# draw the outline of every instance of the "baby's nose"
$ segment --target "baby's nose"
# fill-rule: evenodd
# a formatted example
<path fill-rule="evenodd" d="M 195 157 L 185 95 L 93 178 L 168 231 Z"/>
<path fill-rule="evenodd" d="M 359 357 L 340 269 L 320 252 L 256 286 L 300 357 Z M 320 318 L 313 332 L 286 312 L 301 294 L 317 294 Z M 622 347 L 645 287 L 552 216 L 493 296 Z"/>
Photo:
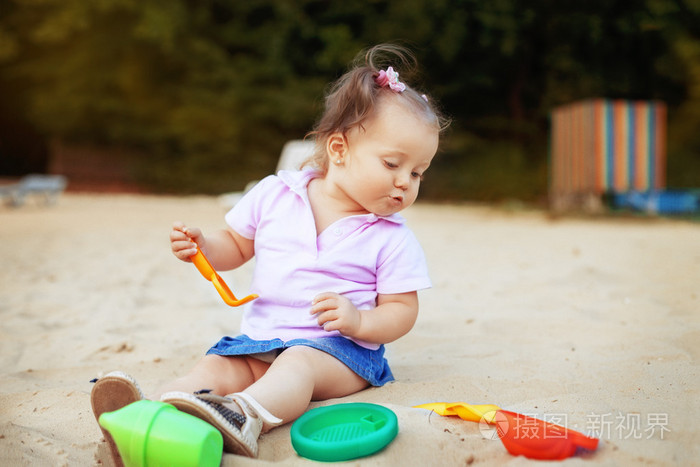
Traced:
<path fill-rule="evenodd" d="M 410 182 L 410 174 L 402 173 L 404 172 L 398 172 L 395 178 L 395 185 L 397 188 L 406 189 L 408 186 Z"/>

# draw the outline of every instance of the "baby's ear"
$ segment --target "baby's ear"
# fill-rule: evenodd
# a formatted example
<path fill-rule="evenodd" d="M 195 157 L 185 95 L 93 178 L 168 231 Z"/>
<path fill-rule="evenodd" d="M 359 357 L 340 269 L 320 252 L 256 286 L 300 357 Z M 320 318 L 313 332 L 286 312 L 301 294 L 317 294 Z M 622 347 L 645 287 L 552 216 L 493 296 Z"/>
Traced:
<path fill-rule="evenodd" d="M 343 164 L 348 150 L 348 145 L 346 137 L 341 133 L 333 133 L 327 138 L 326 148 L 330 163 L 338 165 Z"/>

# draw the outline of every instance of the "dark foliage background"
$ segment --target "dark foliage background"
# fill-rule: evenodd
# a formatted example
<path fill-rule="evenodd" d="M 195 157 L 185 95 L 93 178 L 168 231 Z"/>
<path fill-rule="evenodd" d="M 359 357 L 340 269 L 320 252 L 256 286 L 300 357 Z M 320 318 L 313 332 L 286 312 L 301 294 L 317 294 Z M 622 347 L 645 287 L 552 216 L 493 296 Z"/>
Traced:
<path fill-rule="evenodd" d="M 592 97 L 663 100 L 669 105 L 669 186 L 700 187 L 700 0 L 588 0 L 584 2 L 549 0 L 382 0 L 333 2 L 318 0 L 0 0 L 0 174 L 18 175 L 45 166 L 50 142 L 116 149 L 131 154 L 129 165 L 135 180 L 154 191 L 218 193 L 242 188 L 247 182 L 273 172 L 284 141 L 303 137 L 318 115 L 325 86 L 339 75 L 359 50 L 380 42 L 401 42 L 416 52 L 423 73 L 410 82 L 437 99 L 454 122 L 423 186 L 423 196 L 435 199 L 540 199 L 546 194 L 548 115 L 554 106 Z"/>

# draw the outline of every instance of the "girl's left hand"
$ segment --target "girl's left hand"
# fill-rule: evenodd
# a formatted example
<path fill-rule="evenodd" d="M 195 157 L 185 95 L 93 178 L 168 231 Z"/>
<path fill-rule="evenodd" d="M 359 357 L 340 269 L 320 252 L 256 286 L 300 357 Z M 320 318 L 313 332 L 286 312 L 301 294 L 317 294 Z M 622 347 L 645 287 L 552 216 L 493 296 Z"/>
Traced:
<path fill-rule="evenodd" d="M 319 325 L 323 327 L 325 331 L 338 331 L 345 336 L 352 337 L 360 330 L 361 317 L 360 313 L 350 300 L 339 294 L 331 292 L 327 292 L 317 295 L 312 301 L 311 314 L 316 314 Z"/>

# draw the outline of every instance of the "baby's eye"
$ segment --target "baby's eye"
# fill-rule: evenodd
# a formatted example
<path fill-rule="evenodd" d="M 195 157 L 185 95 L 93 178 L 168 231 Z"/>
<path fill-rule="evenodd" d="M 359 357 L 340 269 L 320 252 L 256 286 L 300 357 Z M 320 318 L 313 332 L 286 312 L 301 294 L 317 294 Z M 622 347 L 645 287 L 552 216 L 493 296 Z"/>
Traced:
<path fill-rule="evenodd" d="M 384 164 L 389 168 L 397 168 L 398 166 L 398 164 L 396 164 L 390 161 L 384 161 Z"/>
<path fill-rule="evenodd" d="M 413 178 L 417 178 L 421 180 L 423 180 L 423 175 L 420 173 L 416 172 L 412 172 L 411 175 Z"/>

